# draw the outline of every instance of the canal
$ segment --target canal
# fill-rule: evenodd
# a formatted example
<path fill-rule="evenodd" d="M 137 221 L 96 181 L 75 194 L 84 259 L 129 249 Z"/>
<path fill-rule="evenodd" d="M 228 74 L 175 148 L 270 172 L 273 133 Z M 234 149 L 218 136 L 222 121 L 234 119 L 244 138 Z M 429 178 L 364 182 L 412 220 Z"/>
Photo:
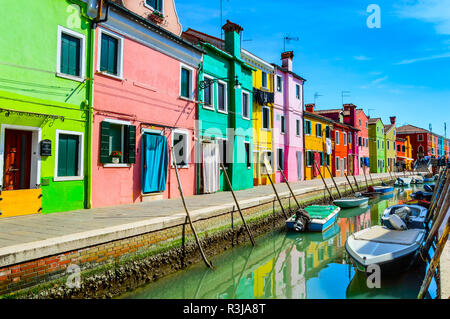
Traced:
<path fill-rule="evenodd" d="M 157 299 L 159 298 L 170 299 L 310 299 L 379 298 L 416 298 L 426 271 L 426 265 L 401 274 L 394 279 L 382 279 L 380 288 L 367 288 L 366 277 L 355 271 L 346 253 L 344 246 L 349 235 L 360 230 L 380 223 L 381 216 L 386 208 L 406 199 L 416 188 L 398 188 L 392 193 L 370 201 L 367 207 L 341 210 L 338 220 L 334 227 L 323 233 L 292 233 L 281 229 L 257 238 L 256 248 L 249 245 L 239 247 L 212 258 L 216 270 L 209 270 L 202 262 L 182 271 L 158 280 L 123 296 L 122 298 Z M 436 284 L 434 280 L 429 290 L 430 297 L 436 298 Z"/>

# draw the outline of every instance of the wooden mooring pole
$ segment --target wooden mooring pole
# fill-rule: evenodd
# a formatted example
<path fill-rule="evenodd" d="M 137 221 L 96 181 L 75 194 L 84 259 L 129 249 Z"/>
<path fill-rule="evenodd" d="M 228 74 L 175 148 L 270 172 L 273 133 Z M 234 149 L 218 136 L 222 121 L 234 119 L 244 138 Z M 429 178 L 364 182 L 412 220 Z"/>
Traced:
<path fill-rule="evenodd" d="M 298 208 L 300 208 L 300 205 L 292 189 L 291 188 L 289 183 L 282 169 L 280 167 L 279 170 L 289 190 L 294 199 L 294 200 L 296 203 Z"/>
<path fill-rule="evenodd" d="M 251 241 L 253 246 L 257 245 L 256 244 L 251 231 L 248 226 L 246 222 L 235 194 L 230 180 L 226 170 L 222 162 L 220 165 L 223 171 L 227 182 L 230 189 L 235 202 L 240 215 L 244 225 L 246 229 Z"/>
<path fill-rule="evenodd" d="M 330 197 L 333 202 L 334 200 L 334 199 L 331 192 L 328 187 L 324 178 L 318 165 L 314 159 L 313 161 L 314 163 L 319 172 L 321 178 Z"/>
<path fill-rule="evenodd" d="M 270 182 L 275 194 L 278 201 L 280 205 L 282 211 L 286 219 L 288 218 L 288 217 L 282 204 L 281 200 L 273 182 L 271 176 L 270 178 L 270 173 L 267 167 L 267 165 L 265 161 L 264 164 L 266 170 L 266 174 Z"/>
<path fill-rule="evenodd" d="M 347 175 L 347 174 L 344 173 L 345 176 L 349 185 L 350 185 L 350 189 L 351 188 L 353 193 L 355 193 L 355 192 L 351 183 Z"/>
<path fill-rule="evenodd" d="M 335 181 L 332 173 L 327 164 L 325 164 L 325 166 L 330 175 L 334 185 L 335 185 L 337 192 L 339 196 L 339 198 L 342 198 L 342 196 L 338 187 Z"/>
<path fill-rule="evenodd" d="M 356 178 L 355 175 L 352 175 L 356 186 L 357 187 L 357 191 L 360 191 L 360 188 Z"/>
<path fill-rule="evenodd" d="M 179 178 L 178 169 L 174 153 L 173 146 L 171 149 L 172 155 L 172 159 L 176 174 L 177 181 L 180 194 L 185 211 L 197 244 L 201 253 L 203 260 L 208 267 L 212 269 L 214 269 L 213 265 L 208 261 L 205 254 L 203 250 L 199 239 L 197 233 L 193 224 L 187 207 L 185 201 L 184 195 L 182 189 L 181 183 Z"/>
<path fill-rule="evenodd" d="M 367 191 L 369 187 L 366 174 L 366 169 L 365 162 L 363 166 L 363 171 L 365 179 L 367 189 Z M 370 171 L 369 172 L 370 174 Z"/>

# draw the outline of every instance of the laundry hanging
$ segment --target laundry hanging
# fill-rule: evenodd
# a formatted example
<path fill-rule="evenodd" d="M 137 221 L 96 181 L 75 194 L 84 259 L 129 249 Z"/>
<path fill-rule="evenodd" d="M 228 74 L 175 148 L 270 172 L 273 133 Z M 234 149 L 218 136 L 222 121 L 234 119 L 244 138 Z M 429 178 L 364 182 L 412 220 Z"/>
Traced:
<path fill-rule="evenodd" d="M 202 143 L 202 167 L 203 189 L 203 193 L 213 193 L 218 191 L 220 187 L 220 177 L 219 164 L 220 158 L 219 151 L 219 147 L 217 143 Z"/>
<path fill-rule="evenodd" d="M 143 154 L 142 159 L 143 163 L 142 180 L 142 185 L 143 193 L 161 192 L 165 190 L 166 186 L 168 163 L 168 149 L 166 136 L 150 134 L 144 134 L 142 138 L 143 140 Z"/>
<path fill-rule="evenodd" d="M 332 154 L 332 142 L 330 138 L 326 138 L 326 146 L 327 154 L 330 155 Z"/>

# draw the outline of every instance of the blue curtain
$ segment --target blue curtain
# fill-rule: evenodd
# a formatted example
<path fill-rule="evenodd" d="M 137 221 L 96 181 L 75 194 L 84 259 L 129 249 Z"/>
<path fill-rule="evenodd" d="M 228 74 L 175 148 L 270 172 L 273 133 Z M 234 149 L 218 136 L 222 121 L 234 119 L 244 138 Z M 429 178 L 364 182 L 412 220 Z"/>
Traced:
<path fill-rule="evenodd" d="M 169 159 L 168 156 L 168 151 L 167 140 L 165 136 L 149 134 L 144 134 L 143 137 L 142 176 L 142 183 L 143 193 L 160 192 L 166 190 L 166 184 L 168 164 Z"/>
<path fill-rule="evenodd" d="M 367 157 L 363 159 L 365 159 L 365 165 L 366 167 L 370 167 L 370 158 Z"/>

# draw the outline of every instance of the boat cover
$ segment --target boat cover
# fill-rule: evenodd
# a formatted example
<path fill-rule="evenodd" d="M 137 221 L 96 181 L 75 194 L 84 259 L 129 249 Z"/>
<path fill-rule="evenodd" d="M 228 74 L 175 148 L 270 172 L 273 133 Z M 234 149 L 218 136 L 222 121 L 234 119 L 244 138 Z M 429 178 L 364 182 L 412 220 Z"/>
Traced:
<path fill-rule="evenodd" d="M 330 206 L 312 205 L 305 208 L 305 209 L 310 216 L 311 219 L 324 219 L 326 218 L 337 209 L 337 206 L 329 205 Z"/>
<path fill-rule="evenodd" d="M 357 240 L 363 240 L 382 243 L 399 244 L 406 245 L 410 245 L 414 243 L 422 232 L 421 230 L 417 229 L 410 229 L 403 231 L 399 231 L 393 230 L 380 226 L 374 226 L 366 231 L 354 234 L 354 238 Z"/>

